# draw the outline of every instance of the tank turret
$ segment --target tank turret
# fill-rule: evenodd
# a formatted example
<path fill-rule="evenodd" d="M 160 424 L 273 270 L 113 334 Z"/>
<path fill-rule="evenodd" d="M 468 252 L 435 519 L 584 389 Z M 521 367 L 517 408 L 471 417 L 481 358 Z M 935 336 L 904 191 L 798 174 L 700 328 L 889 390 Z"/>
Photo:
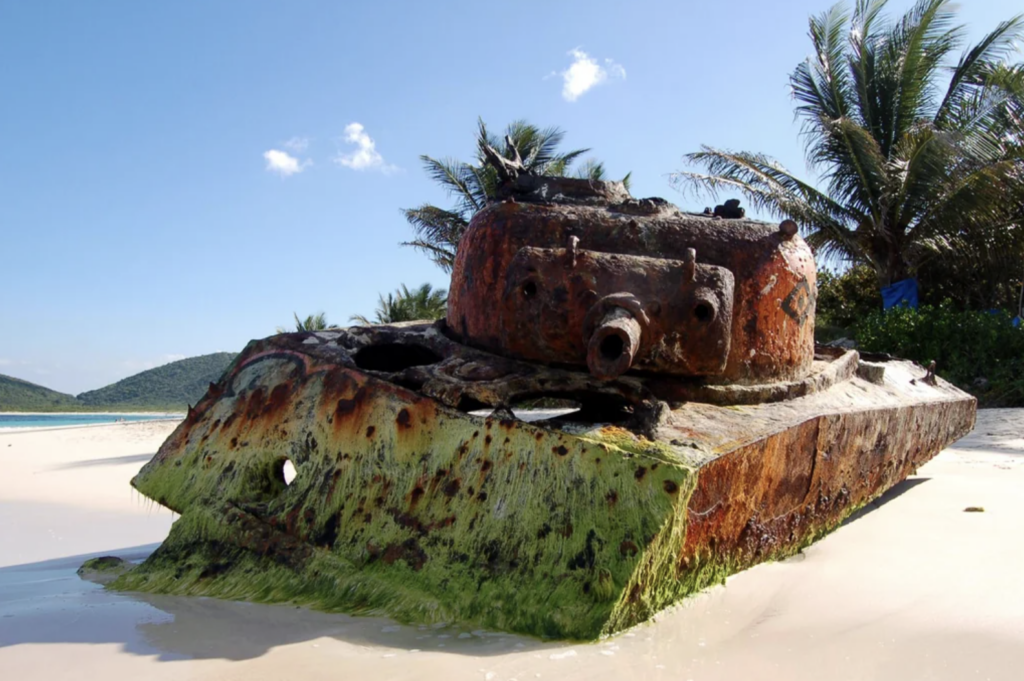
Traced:
<path fill-rule="evenodd" d="M 715 215 L 685 213 L 663 199 L 632 199 L 622 183 L 520 175 L 503 189 L 503 197 L 475 215 L 461 241 L 452 278 L 447 319 L 449 329 L 461 342 L 509 357 L 552 364 L 586 366 L 595 377 L 610 379 L 631 370 L 702 379 L 710 383 L 762 384 L 803 379 L 812 368 L 816 268 L 813 255 L 790 220 L 778 225 L 746 219 L 724 219 Z"/>

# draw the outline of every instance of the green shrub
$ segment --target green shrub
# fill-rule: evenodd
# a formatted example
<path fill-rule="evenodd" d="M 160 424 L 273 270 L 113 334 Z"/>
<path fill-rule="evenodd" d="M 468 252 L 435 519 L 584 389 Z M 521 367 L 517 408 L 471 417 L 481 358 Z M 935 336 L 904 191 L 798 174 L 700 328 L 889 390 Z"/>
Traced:
<path fill-rule="evenodd" d="M 850 337 L 859 320 L 872 313 L 881 310 L 882 300 L 876 275 L 870 267 L 860 265 L 851 268 L 840 274 L 824 269 L 818 271 L 815 334 L 817 342 L 826 342 L 842 337 Z"/>
<path fill-rule="evenodd" d="M 959 311 L 948 301 L 936 307 L 923 306 L 918 310 L 900 308 L 869 313 L 856 324 L 856 339 L 861 350 L 887 353 L 914 361 L 925 366 L 932 360 L 936 361 L 937 373 L 962 389 L 977 396 L 982 406 L 1024 406 L 1024 328 L 1013 326 L 1010 315 L 1004 312 Z"/>

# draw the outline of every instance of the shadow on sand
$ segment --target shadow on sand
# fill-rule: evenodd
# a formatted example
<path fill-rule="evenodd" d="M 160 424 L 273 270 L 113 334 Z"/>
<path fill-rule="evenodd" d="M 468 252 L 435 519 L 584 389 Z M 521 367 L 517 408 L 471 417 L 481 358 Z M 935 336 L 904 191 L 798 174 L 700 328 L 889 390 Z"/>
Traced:
<path fill-rule="evenodd" d="M 853 522 L 879 509 L 890 502 L 919 485 L 931 479 L 927 477 L 915 477 L 908 478 L 894 485 L 884 493 L 849 516 L 840 526 L 841 527 Z"/>
<path fill-rule="evenodd" d="M 127 653 L 157 657 L 161 661 L 192 659 L 245 660 L 262 656 L 274 647 L 330 637 L 350 644 L 394 649 L 394 654 L 432 650 L 465 655 L 486 656 L 562 647 L 557 643 L 546 643 L 505 633 L 466 629 L 456 626 L 402 626 L 389 619 L 319 612 L 287 605 L 265 605 L 214 599 L 113 592 L 78 577 L 76 570 L 86 559 L 101 555 L 116 555 L 135 562 L 143 559 L 156 548 L 157 544 L 129 549 L 72 557 L 0 569 L 0 648 L 27 643 L 55 643 L 118 644 Z"/>
<path fill-rule="evenodd" d="M 116 457 L 109 457 L 77 461 L 53 467 L 52 470 L 66 470 L 93 467 L 110 466 L 139 463 L 145 463 L 151 460 L 156 454 L 144 454 L 128 455 Z"/>

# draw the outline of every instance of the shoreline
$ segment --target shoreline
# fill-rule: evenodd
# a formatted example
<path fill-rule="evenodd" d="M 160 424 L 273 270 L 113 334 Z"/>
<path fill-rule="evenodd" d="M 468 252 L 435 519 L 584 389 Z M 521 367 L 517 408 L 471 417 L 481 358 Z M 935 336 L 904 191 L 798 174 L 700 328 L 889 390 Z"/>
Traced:
<path fill-rule="evenodd" d="M 182 411 L 83 411 L 59 411 L 41 412 L 19 411 L 15 412 L 9 411 L 0 411 L 0 416 L 41 416 L 64 415 L 97 416 L 111 415 L 138 416 L 151 415 L 185 416 L 186 412 Z"/>
<path fill-rule="evenodd" d="M 53 426 L 12 426 L 8 427 L 0 426 L 0 435 L 37 433 L 46 432 L 121 426 L 127 426 L 165 422 L 178 422 L 184 419 L 184 414 L 164 417 L 157 417 L 124 422 L 94 423 Z"/>

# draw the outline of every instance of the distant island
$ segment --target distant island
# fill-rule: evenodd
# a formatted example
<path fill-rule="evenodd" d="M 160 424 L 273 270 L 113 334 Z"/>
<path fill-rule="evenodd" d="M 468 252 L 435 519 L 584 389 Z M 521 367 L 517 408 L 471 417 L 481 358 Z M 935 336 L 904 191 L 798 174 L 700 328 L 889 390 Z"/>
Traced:
<path fill-rule="evenodd" d="M 188 405 L 195 405 L 205 393 L 210 383 L 218 381 L 237 354 L 222 352 L 184 359 L 145 371 L 99 389 L 82 393 L 76 396 L 55 391 L 24 380 L 0 374 L 0 412 L 103 412 L 148 411 L 170 412 L 185 411 Z"/>

